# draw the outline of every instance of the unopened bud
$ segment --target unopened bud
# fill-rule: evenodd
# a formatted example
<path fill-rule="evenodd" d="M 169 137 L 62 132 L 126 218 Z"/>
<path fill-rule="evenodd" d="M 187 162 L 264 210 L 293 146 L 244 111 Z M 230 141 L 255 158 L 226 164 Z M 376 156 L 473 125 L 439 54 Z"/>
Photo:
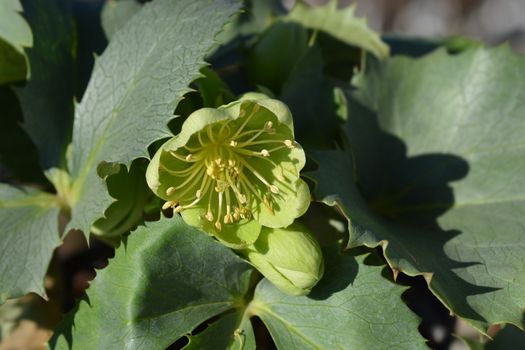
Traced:
<path fill-rule="evenodd" d="M 278 288 L 285 293 L 293 295 L 307 295 L 322 277 L 324 270 L 324 263 L 320 246 L 312 235 L 304 226 L 295 223 L 287 228 L 277 229 L 263 227 L 256 242 L 243 251 L 248 260 L 269 280 Z"/>

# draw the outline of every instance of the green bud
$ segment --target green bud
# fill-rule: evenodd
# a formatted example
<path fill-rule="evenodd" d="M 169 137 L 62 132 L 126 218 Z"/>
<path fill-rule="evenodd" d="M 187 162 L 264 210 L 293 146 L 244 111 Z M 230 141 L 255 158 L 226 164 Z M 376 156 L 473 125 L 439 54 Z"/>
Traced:
<path fill-rule="evenodd" d="M 146 176 L 149 187 L 166 202 L 163 209 L 173 208 L 174 212 L 179 213 L 187 223 L 200 228 L 216 237 L 228 246 L 239 249 L 244 248 L 255 242 L 263 226 L 276 228 L 288 226 L 306 211 L 310 202 L 310 193 L 307 185 L 300 177 L 300 171 L 305 163 L 305 154 L 300 145 L 294 141 L 293 123 L 290 112 L 285 104 L 260 94 L 248 94 L 239 100 L 218 108 L 203 108 L 192 113 L 183 124 L 179 134 L 166 142 L 158 151 L 149 164 Z"/>
<path fill-rule="evenodd" d="M 296 223 L 287 228 L 272 229 L 264 227 L 257 241 L 251 246 L 242 252 L 250 262 L 269 280 L 282 291 L 291 295 L 307 295 L 321 278 L 324 272 L 324 262 L 319 244 L 310 232 L 302 225 Z"/>

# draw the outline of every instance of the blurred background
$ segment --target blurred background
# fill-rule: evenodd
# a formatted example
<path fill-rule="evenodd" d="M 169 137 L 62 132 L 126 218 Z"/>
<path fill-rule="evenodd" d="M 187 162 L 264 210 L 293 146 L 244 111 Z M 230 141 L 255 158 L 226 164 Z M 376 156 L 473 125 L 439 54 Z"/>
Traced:
<path fill-rule="evenodd" d="M 493 46 L 503 42 L 509 42 L 516 51 L 525 53 L 525 0 L 356 0 L 339 0 L 339 6 L 345 6 L 354 2 L 358 2 L 357 13 L 368 18 L 369 25 L 378 32 L 389 35 L 394 34 L 422 38 L 442 38 L 457 35 L 463 35 L 487 42 Z M 304 2 L 314 5 L 326 3 L 328 0 L 304 0 Z M 291 8 L 296 0 L 282 0 L 286 7 Z"/>

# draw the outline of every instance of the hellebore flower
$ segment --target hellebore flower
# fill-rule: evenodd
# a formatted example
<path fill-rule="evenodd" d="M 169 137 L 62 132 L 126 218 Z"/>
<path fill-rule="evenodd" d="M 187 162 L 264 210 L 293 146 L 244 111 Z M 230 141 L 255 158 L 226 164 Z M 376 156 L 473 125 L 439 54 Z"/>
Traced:
<path fill-rule="evenodd" d="M 285 293 L 293 295 L 307 295 L 321 278 L 324 272 L 324 263 L 320 246 L 312 235 L 301 225 L 296 223 L 286 228 L 274 229 L 264 227 L 257 241 L 242 252 L 251 263 L 269 280 L 278 288 Z"/>
<path fill-rule="evenodd" d="M 262 226 L 273 228 L 287 227 L 298 217 L 305 213 L 310 203 L 309 189 L 299 174 L 305 163 L 305 154 L 300 145 L 294 141 L 293 123 L 291 115 L 285 104 L 260 94 L 246 94 L 239 100 L 218 108 L 203 108 L 192 113 L 183 124 L 180 133 L 166 142 L 156 153 L 147 169 L 147 180 L 149 187 L 166 202 L 163 209 L 173 208 L 174 212 L 179 212 L 188 224 L 199 227 L 232 248 L 244 248 L 257 240 Z"/>

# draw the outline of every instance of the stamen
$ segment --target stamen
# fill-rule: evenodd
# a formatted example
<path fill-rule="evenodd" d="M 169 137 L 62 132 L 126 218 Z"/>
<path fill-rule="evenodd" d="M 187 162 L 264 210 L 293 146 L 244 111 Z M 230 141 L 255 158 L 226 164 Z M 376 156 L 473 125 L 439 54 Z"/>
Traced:
<path fill-rule="evenodd" d="M 268 150 L 264 149 L 263 148 L 260 152 L 260 154 L 264 157 L 268 157 L 270 156 L 270 152 Z"/>
<path fill-rule="evenodd" d="M 234 192 L 235 195 L 240 204 L 245 204 L 246 202 L 246 196 L 241 193 L 237 186 L 236 186 L 228 172 L 226 172 L 226 179 L 228 183 Z"/>
<path fill-rule="evenodd" d="M 213 132 L 212 127 L 211 125 L 208 125 L 207 129 L 207 133 L 208 137 L 211 141 L 211 142 L 215 144 L 216 143 L 217 143 L 213 136 Z"/>
<path fill-rule="evenodd" d="M 193 159 L 193 157 L 191 153 L 185 156 L 180 155 L 178 154 L 174 151 L 169 151 L 169 154 L 176 158 L 176 159 L 180 160 L 184 162 L 193 162 L 197 161 L 197 159 Z"/>
<path fill-rule="evenodd" d="M 193 171 L 195 171 L 194 167 L 196 167 L 197 165 L 198 164 L 193 164 L 187 168 L 183 170 L 173 170 L 169 169 L 164 165 L 161 162 L 159 165 L 161 169 L 165 171 L 171 175 L 178 176 L 182 176 L 192 172 Z M 199 168 L 201 165 L 198 166 Z"/>
<path fill-rule="evenodd" d="M 222 212 L 222 206 L 223 192 L 218 192 L 218 204 L 217 221 L 215 222 L 215 226 L 219 232 L 221 229 L 220 219 Z"/>
<path fill-rule="evenodd" d="M 174 187 L 170 187 L 165 191 L 167 192 L 165 192 L 167 196 L 171 196 L 172 195 L 176 192 L 176 188 Z"/>
<path fill-rule="evenodd" d="M 260 174 L 258 173 L 256 169 L 255 169 L 247 162 L 241 159 L 241 161 L 246 168 L 248 168 L 262 183 L 271 188 L 272 185 Z"/>
<path fill-rule="evenodd" d="M 244 175 L 245 174 L 241 174 L 240 176 L 243 184 L 244 185 L 250 189 L 251 190 L 247 192 L 249 193 L 253 193 L 259 200 L 265 204 L 270 211 L 272 210 L 264 201 L 257 191 L 249 181 Z"/>
<path fill-rule="evenodd" d="M 248 135 L 254 132 L 256 132 L 256 134 L 249 139 L 244 141 L 242 141 L 241 145 L 238 147 L 243 147 L 250 144 L 261 135 L 266 132 L 267 133 L 271 133 L 271 132 L 276 130 L 272 129 L 267 129 L 265 126 L 263 129 L 255 130 L 251 130 L 244 133 L 239 136 L 239 137 L 243 137 Z"/>
<path fill-rule="evenodd" d="M 288 139 L 284 140 L 284 142 L 285 146 L 292 149 L 293 148 L 295 148 L 295 145 L 293 141 Z"/>
<path fill-rule="evenodd" d="M 273 149 L 267 150 L 270 152 L 274 152 L 282 149 L 289 148 L 287 149 L 292 149 L 295 147 L 289 147 L 285 145 L 281 146 L 280 146 L 272 148 Z"/>
<path fill-rule="evenodd" d="M 196 183 L 200 180 L 206 181 L 206 177 L 201 173 L 205 170 L 203 169 L 202 171 L 197 174 L 193 176 L 191 176 L 182 184 L 176 187 L 178 189 L 185 186 L 187 182 L 190 182 L 187 180 L 193 180 L 193 182 L 184 189 L 178 196 L 179 200 L 189 191 L 194 188 Z"/>
<path fill-rule="evenodd" d="M 175 201 L 167 201 L 163 204 L 162 209 L 163 210 L 165 210 L 176 205 L 178 203 Z"/>
<path fill-rule="evenodd" d="M 238 143 L 237 141 L 233 140 L 231 140 L 229 144 L 231 147 L 236 147 Z"/>
<path fill-rule="evenodd" d="M 176 189 L 180 189 L 182 188 L 189 183 L 194 180 L 199 180 L 200 176 L 204 169 L 201 163 L 198 168 L 199 169 L 195 171 L 197 172 L 191 175 L 193 176 L 188 176 L 188 178 L 183 182 L 174 188 Z"/>
<path fill-rule="evenodd" d="M 259 105 L 255 104 L 250 115 L 249 115 L 237 131 L 233 136 L 232 139 L 233 139 L 237 138 L 247 124 L 250 120 L 257 112 L 259 109 Z M 240 118 L 244 117 L 245 112 L 243 111 L 245 110 L 241 110 L 239 117 Z"/>
<path fill-rule="evenodd" d="M 273 185 L 270 186 L 270 191 L 275 194 L 278 194 L 279 192 L 279 190 L 277 186 Z"/>
<path fill-rule="evenodd" d="M 202 138 L 202 132 L 200 131 L 197 133 L 199 142 L 203 149 L 204 148 L 209 145 L 203 141 Z"/>

